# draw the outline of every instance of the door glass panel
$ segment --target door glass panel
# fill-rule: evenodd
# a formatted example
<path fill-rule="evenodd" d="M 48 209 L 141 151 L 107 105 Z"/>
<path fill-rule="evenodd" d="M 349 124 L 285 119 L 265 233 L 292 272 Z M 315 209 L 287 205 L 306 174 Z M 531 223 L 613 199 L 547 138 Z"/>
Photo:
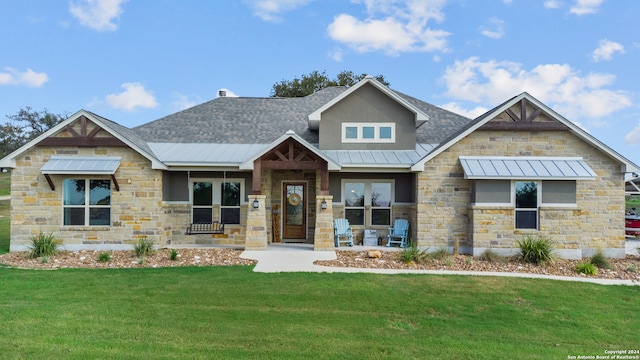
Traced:
<path fill-rule="evenodd" d="M 303 215 L 304 217 L 303 208 L 304 196 L 303 185 L 286 185 L 286 225 L 303 225 Z"/>

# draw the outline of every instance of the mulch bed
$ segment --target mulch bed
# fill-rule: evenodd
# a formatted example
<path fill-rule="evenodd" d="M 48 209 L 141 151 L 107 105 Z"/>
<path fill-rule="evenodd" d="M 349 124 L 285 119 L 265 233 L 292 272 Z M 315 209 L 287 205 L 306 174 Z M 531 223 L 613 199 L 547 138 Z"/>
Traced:
<path fill-rule="evenodd" d="M 61 251 L 47 259 L 39 258 L 34 259 L 28 258 L 26 252 L 17 252 L 0 255 L 0 263 L 9 266 L 21 268 L 34 269 L 91 268 L 95 269 L 118 268 L 149 268 L 191 266 L 230 266 L 235 265 L 248 266 L 257 264 L 255 260 L 243 259 L 239 257 L 243 250 L 223 248 L 193 249 L 177 249 L 179 255 L 175 261 L 170 259 L 171 249 L 159 249 L 152 254 L 141 259 L 137 257 L 133 251 L 94 251 L 90 250 L 74 251 Z M 557 259 L 552 263 L 538 266 L 514 260 L 503 263 L 485 261 L 462 255 L 448 256 L 442 260 L 430 259 L 420 263 L 405 263 L 399 259 L 399 252 L 380 251 L 381 258 L 370 258 L 365 250 L 337 250 L 337 260 L 325 261 L 317 261 L 316 265 L 339 267 L 387 269 L 471 271 L 486 272 L 509 272 L 577 277 L 587 277 L 587 275 L 576 273 L 577 260 Z M 624 259 L 609 259 L 612 269 L 598 269 L 598 275 L 588 275 L 595 278 L 630 280 L 640 281 L 640 256 L 627 255 Z M 99 258 L 101 253 L 110 253 L 110 260 L 100 263 Z"/>

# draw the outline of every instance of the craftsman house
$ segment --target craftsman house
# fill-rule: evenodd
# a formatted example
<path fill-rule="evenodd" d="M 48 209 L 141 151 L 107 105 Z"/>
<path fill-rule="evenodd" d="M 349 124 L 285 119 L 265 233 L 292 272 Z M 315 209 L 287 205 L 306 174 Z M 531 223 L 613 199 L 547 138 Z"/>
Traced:
<path fill-rule="evenodd" d="M 638 167 L 527 93 L 519 94 L 473 121 L 388 88 L 369 76 L 352 87 L 327 88 L 302 98 L 219 98 L 131 129 L 87 111 L 80 111 L 0 161 L 0 168 L 11 168 L 11 251 L 27 250 L 31 237 L 41 232 L 54 234 L 69 249 L 125 249 L 142 237 L 150 237 L 159 245 L 196 244 L 229 245 L 258 250 L 276 242 L 300 242 L 313 244 L 315 250 L 334 250 L 333 219 L 346 218 L 354 230 L 356 246 L 363 241 L 365 231 L 383 246 L 388 229 L 399 217 L 410 222 L 410 241 L 425 249 L 447 248 L 458 253 L 478 255 L 489 248 L 507 255 L 516 251 L 516 242 L 526 235 L 551 237 L 561 257 L 580 258 L 602 248 L 609 257 L 624 257 L 625 173 L 640 172 Z"/>

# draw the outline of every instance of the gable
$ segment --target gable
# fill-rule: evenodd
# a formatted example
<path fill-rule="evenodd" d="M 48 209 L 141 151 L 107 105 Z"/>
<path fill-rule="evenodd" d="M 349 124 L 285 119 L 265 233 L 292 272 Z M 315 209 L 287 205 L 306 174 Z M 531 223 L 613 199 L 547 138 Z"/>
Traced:
<path fill-rule="evenodd" d="M 524 96 L 520 101 L 516 102 L 480 127 L 479 130 L 512 130 L 535 131 L 562 130 L 570 130 L 569 127 L 555 119 L 547 112 L 533 103 L 529 101 Z"/>
<path fill-rule="evenodd" d="M 83 115 L 76 120 L 66 125 L 59 131 L 42 140 L 38 145 L 47 146 L 70 146 L 87 147 L 106 146 L 123 147 L 128 145 L 116 138 L 101 127 Z"/>
<path fill-rule="evenodd" d="M 323 112 L 319 130 L 319 146 L 321 150 L 402 150 L 415 149 L 416 114 L 371 84 L 365 84 L 341 99 Z M 346 128 L 352 129 L 356 133 L 356 138 L 346 138 Z M 374 138 L 366 138 L 363 134 L 366 128 Z"/>

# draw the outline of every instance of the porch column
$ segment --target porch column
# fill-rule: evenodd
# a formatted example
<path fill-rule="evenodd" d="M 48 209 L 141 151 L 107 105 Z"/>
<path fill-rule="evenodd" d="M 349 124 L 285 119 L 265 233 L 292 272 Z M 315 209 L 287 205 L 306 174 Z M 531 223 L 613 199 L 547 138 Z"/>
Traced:
<path fill-rule="evenodd" d="M 267 250 L 267 237 L 266 214 L 266 195 L 248 195 L 248 204 L 246 230 L 245 245 L 245 250 Z M 258 208 L 254 207 L 254 201 L 258 201 Z"/>
<path fill-rule="evenodd" d="M 333 231 L 333 212 L 332 203 L 333 195 L 318 195 L 316 198 L 316 217 L 314 241 L 314 250 L 335 250 Z M 326 209 L 322 209 L 323 205 L 322 206 L 323 200 L 326 204 Z"/>

